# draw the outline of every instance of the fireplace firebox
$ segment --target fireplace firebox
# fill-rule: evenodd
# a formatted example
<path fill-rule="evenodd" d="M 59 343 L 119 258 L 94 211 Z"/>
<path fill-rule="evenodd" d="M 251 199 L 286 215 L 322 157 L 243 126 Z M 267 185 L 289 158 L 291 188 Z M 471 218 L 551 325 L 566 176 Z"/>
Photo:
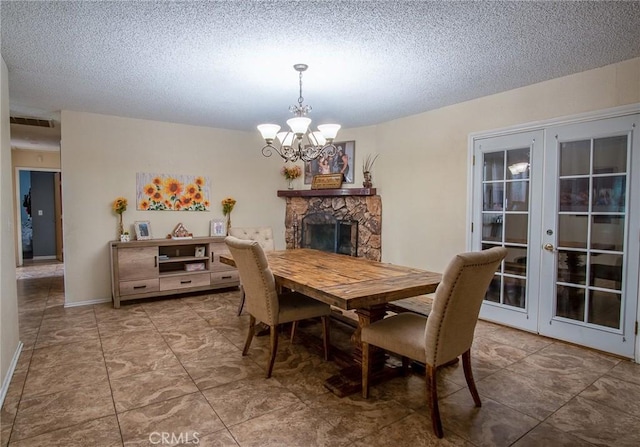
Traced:
<path fill-rule="evenodd" d="M 312 213 L 305 216 L 302 220 L 302 248 L 310 248 L 353 256 L 357 256 L 358 244 L 358 222 L 354 220 L 338 220 L 333 215 L 326 213 Z"/>

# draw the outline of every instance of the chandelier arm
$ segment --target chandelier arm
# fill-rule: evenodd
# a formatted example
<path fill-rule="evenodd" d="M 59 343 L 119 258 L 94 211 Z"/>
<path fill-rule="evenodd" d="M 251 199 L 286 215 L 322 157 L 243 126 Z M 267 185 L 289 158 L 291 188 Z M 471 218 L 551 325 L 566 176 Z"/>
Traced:
<path fill-rule="evenodd" d="M 279 151 L 272 145 L 270 144 L 268 144 L 264 146 L 261 151 L 264 157 L 271 157 L 273 153 L 273 149 L 274 150 L 280 155 L 281 155 Z"/>
<path fill-rule="evenodd" d="M 281 146 L 281 150 L 271 144 L 267 144 L 262 148 L 262 152 L 263 156 L 267 157 L 271 157 L 274 150 L 283 160 L 287 161 L 290 161 L 290 157 L 287 156 L 286 151 L 283 151 Z"/>
<path fill-rule="evenodd" d="M 327 156 L 332 157 L 336 156 L 337 154 L 337 148 L 333 143 L 329 143 L 322 147 L 321 152 Z"/>

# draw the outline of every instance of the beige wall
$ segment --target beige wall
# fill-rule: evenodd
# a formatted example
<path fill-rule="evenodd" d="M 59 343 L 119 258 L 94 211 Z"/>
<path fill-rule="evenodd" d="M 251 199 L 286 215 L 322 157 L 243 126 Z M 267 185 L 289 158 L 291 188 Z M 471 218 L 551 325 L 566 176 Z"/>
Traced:
<path fill-rule="evenodd" d="M 61 146 L 63 181 L 62 191 L 64 216 L 63 225 L 65 256 L 65 292 L 67 304 L 111 299 L 108 242 L 117 237 L 117 216 L 111 211 L 111 203 L 118 196 L 127 197 L 130 206 L 123 215 L 126 228 L 133 232 L 133 221 L 142 220 L 150 221 L 153 237 L 165 237 L 180 221 L 196 236 L 209 236 L 209 220 L 222 216 L 220 201 L 227 196 L 233 196 L 238 202 L 232 214 L 232 226 L 268 225 L 274 228 L 276 246 L 284 249 L 284 200 L 276 197 L 276 190 L 284 188 L 286 184 L 279 172 L 282 163 L 279 158 L 265 158 L 260 154 L 261 142 L 258 133 L 241 132 L 67 111 L 62 111 L 62 141 Z M 136 172 L 197 175 L 210 176 L 212 188 L 212 212 L 137 211 L 135 204 Z"/>
<path fill-rule="evenodd" d="M 466 237 L 469 230 L 466 226 L 467 201 L 468 139 L 471 133 L 496 129 L 640 102 L 640 57 L 628 61 L 474 100 L 382 124 L 377 128 L 377 151 L 381 154 L 374 171 L 374 182 L 383 198 L 383 261 L 440 271 L 455 253 L 466 249 Z"/>
<path fill-rule="evenodd" d="M 0 68 L 0 208 L 1 212 L 0 227 L 0 384 L 4 383 L 13 358 L 19 343 L 16 276 L 14 253 L 13 200 L 12 167 L 11 162 L 8 80 L 8 70 L 3 58 Z"/>

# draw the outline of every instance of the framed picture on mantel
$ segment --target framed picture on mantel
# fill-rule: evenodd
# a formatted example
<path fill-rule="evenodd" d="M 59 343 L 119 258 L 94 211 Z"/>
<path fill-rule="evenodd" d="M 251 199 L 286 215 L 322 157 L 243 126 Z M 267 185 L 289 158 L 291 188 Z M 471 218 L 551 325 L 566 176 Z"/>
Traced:
<path fill-rule="evenodd" d="M 314 176 L 321 174 L 342 174 L 343 179 L 342 183 L 354 184 L 355 141 L 345 141 L 343 142 L 333 142 L 337 149 L 336 155 L 332 157 L 325 157 L 321 156 L 316 159 L 304 163 L 304 184 L 312 184 Z"/>
<path fill-rule="evenodd" d="M 339 189 L 341 186 L 343 178 L 342 174 L 337 173 L 335 174 L 321 174 L 314 176 L 311 187 L 312 190 L 323 189 Z"/>

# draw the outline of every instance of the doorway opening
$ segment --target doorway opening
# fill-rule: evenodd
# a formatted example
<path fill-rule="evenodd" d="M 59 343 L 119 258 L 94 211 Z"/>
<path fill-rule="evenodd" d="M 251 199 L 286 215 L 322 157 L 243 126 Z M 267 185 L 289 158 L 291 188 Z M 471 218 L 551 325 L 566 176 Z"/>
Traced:
<path fill-rule="evenodd" d="M 60 170 L 39 170 L 31 168 L 16 168 L 17 213 L 18 235 L 17 239 L 18 251 L 18 265 L 23 265 L 25 261 L 57 260 L 63 262 L 62 225 L 61 181 Z"/>

